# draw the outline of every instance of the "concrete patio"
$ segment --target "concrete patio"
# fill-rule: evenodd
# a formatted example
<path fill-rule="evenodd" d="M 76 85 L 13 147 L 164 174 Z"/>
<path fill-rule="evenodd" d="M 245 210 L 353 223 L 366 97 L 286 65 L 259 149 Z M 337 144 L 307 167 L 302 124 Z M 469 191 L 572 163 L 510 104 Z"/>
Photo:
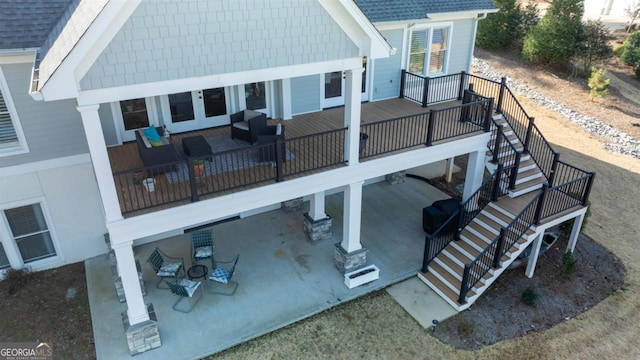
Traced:
<path fill-rule="evenodd" d="M 240 285 L 234 296 L 223 296 L 206 293 L 190 314 L 184 314 L 171 309 L 177 298 L 167 290 L 154 288 L 157 280 L 146 260 L 151 251 L 157 246 L 169 255 L 183 257 L 188 268 L 191 264 L 190 255 L 190 236 L 186 234 L 135 247 L 135 255 L 142 265 L 147 293 L 145 302 L 153 304 L 157 316 L 162 345 L 160 349 L 155 349 L 136 356 L 137 359 L 196 359 L 225 349 L 285 326 L 342 303 L 414 276 L 421 265 L 425 236 L 421 226 L 422 208 L 436 200 L 448 198 L 447 195 L 419 180 L 407 178 L 403 184 L 391 185 L 384 181 L 372 183 L 364 187 L 361 242 L 368 251 L 367 263 L 376 265 L 380 270 L 380 279 L 362 286 L 348 289 L 341 274 L 333 264 L 334 245 L 342 240 L 343 193 L 339 192 L 326 196 L 326 212 L 333 217 L 333 239 L 313 242 L 306 239 L 303 230 L 302 211 L 290 213 L 278 209 L 249 217 L 212 226 L 216 255 L 220 260 L 241 254 L 234 278 Z M 86 261 L 87 278 L 97 359 L 123 359 L 129 356 L 120 313 L 126 310 L 126 304 L 119 303 L 111 277 L 110 265 L 105 255 Z"/>

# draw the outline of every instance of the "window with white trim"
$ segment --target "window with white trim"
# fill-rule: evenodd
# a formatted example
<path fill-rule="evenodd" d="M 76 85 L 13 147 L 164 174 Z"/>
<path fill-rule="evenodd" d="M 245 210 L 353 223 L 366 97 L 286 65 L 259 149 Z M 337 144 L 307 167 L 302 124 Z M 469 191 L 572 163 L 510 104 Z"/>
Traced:
<path fill-rule="evenodd" d="M 3 213 L 10 231 L 10 235 L 14 241 L 23 263 L 28 263 L 52 257 L 57 255 L 50 230 L 40 202 L 28 205 L 4 210 Z"/>
<path fill-rule="evenodd" d="M 14 109 L 11 97 L 8 90 L 2 69 L 0 69 L 0 156 L 13 154 L 27 152 L 26 142 L 16 113 Z"/>
<path fill-rule="evenodd" d="M 0 269 L 8 268 L 10 265 L 6 252 L 2 243 L 0 243 Z"/>
<path fill-rule="evenodd" d="M 410 32 L 410 42 L 407 71 L 412 73 L 426 76 L 436 74 L 441 74 L 446 73 L 447 67 L 451 25 L 426 28 L 424 29 L 415 29 Z"/>

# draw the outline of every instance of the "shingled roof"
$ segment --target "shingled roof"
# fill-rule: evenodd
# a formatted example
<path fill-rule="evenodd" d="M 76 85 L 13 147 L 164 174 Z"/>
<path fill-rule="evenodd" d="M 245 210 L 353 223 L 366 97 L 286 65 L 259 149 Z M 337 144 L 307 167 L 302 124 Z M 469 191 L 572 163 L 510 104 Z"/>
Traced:
<path fill-rule="evenodd" d="M 19 1 L 0 1 L 0 49 L 9 49 L 38 48 L 42 46 L 45 40 L 62 15 L 68 7 L 72 0 L 23 0 Z"/>
<path fill-rule="evenodd" d="M 428 13 L 429 14 L 468 11 L 483 11 L 496 9 L 492 0 L 353 0 L 372 23 L 382 22 L 401 21 L 424 19 Z"/>

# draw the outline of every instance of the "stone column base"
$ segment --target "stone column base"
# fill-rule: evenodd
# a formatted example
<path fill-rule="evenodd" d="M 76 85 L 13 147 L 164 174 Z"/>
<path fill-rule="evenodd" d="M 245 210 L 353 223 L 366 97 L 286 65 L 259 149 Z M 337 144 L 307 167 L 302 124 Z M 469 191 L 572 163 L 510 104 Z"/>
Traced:
<path fill-rule="evenodd" d="M 286 212 L 295 212 L 300 211 L 302 210 L 304 205 L 303 198 L 301 197 L 281 202 L 281 206 L 282 210 Z"/>
<path fill-rule="evenodd" d="M 406 179 L 406 171 L 401 171 L 397 172 L 385 175 L 385 179 L 389 184 L 394 185 L 402 183 L 404 183 Z"/>
<path fill-rule="evenodd" d="M 115 265 L 111 267 L 112 273 L 112 279 L 115 287 L 119 302 L 124 303 L 126 300 L 123 287 L 121 278 L 118 274 L 117 268 Z M 143 297 L 146 296 L 146 290 L 143 279 L 143 275 L 140 263 L 138 259 L 135 260 L 138 274 L 139 281 Z"/>
<path fill-rule="evenodd" d="M 310 217 L 308 213 L 303 213 L 304 218 L 303 220 L 304 230 L 305 234 L 309 240 L 314 241 L 329 239 L 332 237 L 332 217 L 328 215 L 323 219 L 318 220 L 314 220 Z"/>
<path fill-rule="evenodd" d="M 130 351 L 130 355 L 136 355 L 161 346 L 161 341 L 159 331 L 157 325 L 157 318 L 152 304 L 148 304 L 147 309 L 149 314 L 150 320 L 141 323 L 130 325 L 126 311 L 122 313 L 122 319 L 128 345 Z"/>
<path fill-rule="evenodd" d="M 339 242 L 335 244 L 334 259 L 334 264 L 343 274 L 357 269 L 362 267 L 366 265 L 366 255 L 368 250 L 364 248 L 348 253 L 346 251 Z"/>

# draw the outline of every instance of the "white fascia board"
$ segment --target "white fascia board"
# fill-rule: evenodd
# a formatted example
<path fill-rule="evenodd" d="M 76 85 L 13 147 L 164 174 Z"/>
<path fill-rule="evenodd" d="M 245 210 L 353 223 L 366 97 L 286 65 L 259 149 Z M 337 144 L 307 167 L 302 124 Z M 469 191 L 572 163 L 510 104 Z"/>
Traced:
<path fill-rule="evenodd" d="M 290 199 L 328 190 L 395 172 L 477 151 L 484 151 L 490 138 L 490 132 L 444 144 L 406 152 L 335 169 L 299 178 L 289 180 L 215 198 L 108 223 L 107 226 L 112 244 L 124 243 L 179 229 L 185 228 L 223 218 L 231 214 L 237 214 Z"/>
<path fill-rule="evenodd" d="M 403 26 L 418 24 L 428 24 L 436 21 L 438 22 L 451 20 L 470 19 L 476 18 L 480 15 L 497 12 L 499 10 L 495 9 L 493 10 L 479 10 L 460 12 L 436 13 L 428 14 L 429 18 L 414 19 L 399 21 L 376 22 L 374 25 L 379 29 L 396 29 Z"/>
<path fill-rule="evenodd" d="M 355 4 L 352 0 L 319 0 L 320 4 L 354 43 L 359 47 L 362 56 L 366 56 L 371 59 L 384 58 L 388 57 L 393 53 L 394 49 L 378 31 Z"/>
<path fill-rule="evenodd" d="M 216 87 L 232 86 L 247 83 L 282 79 L 362 68 L 362 58 L 351 58 L 322 62 L 302 64 L 255 70 L 172 80 L 93 90 L 79 91 L 78 96 L 78 106 L 104 103 L 135 98 L 149 97 Z"/>
<path fill-rule="evenodd" d="M 141 0 L 129 0 L 127 1 L 109 1 L 87 30 L 78 41 L 75 46 L 39 91 L 45 101 L 49 101 L 74 98 L 78 96 L 81 80 L 102 52 L 121 28 L 141 2 Z"/>
<path fill-rule="evenodd" d="M 29 49 L 31 50 L 19 51 L 0 51 L 0 65 L 14 64 L 29 63 L 33 63 L 36 53 L 36 49 Z"/>

